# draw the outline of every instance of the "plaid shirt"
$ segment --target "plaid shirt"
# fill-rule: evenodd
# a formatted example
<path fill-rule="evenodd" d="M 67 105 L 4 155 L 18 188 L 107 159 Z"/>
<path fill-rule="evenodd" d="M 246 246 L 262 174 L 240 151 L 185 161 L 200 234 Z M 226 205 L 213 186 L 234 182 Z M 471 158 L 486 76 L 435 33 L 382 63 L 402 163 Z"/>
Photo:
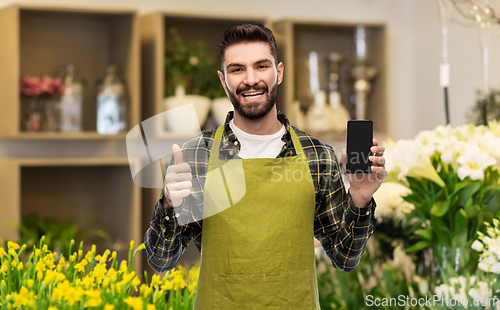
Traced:
<path fill-rule="evenodd" d="M 315 206 L 314 235 L 319 240 L 334 266 L 338 269 L 348 272 L 352 271 L 358 264 L 365 249 L 366 243 L 376 227 L 376 220 L 374 216 L 375 201 L 372 199 L 367 208 L 358 208 L 353 203 L 350 194 L 345 191 L 338 160 L 332 147 L 293 127 L 301 144 L 307 158 L 315 189 Z M 174 268 L 192 238 L 197 248 L 201 253 L 202 231 L 202 220 L 188 219 L 193 208 L 201 208 L 203 203 L 203 192 L 212 143 L 217 129 L 212 129 L 202 133 L 185 143 L 182 148 L 183 160 L 191 166 L 193 178 L 192 182 L 191 195 L 184 198 L 182 205 L 173 210 L 163 208 L 163 190 L 153 212 L 149 228 L 144 237 L 149 265 L 157 272 L 164 272 Z M 233 112 L 229 112 L 224 127 L 220 149 L 220 158 L 231 159 L 239 153 L 240 146 L 234 133 L 229 126 L 229 122 L 233 117 Z M 277 118 L 285 125 L 286 133 L 281 140 L 286 143 L 276 158 L 296 155 L 289 130 L 290 126 L 289 121 L 283 113 L 278 112 Z M 186 225 L 179 225 L 177 218 L 182 223 L 190 223 Z"/>

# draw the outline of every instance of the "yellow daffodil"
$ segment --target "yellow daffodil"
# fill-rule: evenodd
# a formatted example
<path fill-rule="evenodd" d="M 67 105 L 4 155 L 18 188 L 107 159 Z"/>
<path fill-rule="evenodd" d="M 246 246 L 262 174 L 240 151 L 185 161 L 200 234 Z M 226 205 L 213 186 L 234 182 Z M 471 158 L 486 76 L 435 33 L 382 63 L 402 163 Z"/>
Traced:
<path fill-rule="evenodd" d="M 197 282 L 193 281 L 192 280 L 188 286 L 188 291 L 191 292 L 195 290 L 197 286 Z"/>
<path fill-rule="evenodd" d="M 37 279 L 41 281 L 42 279 L 43 281 L 43 276 L 44 278 L 43 273 L 42 271 L 38 271 L 37 274 Z"/>
<path fill-rule="evenodd" d="M 103 281 L 102 287 L 106 288 L 110 285 L 110 281 L 111 281 L 109 277 L 105 277 Z"/>
<path fill-rule="evenodd" d="M 0 247 L 0 258 L 2 258 L 6 256 L 7 256 L 7 252 L 3 249 L 5 248 Z"/>
<path fill-rule="evenodd" d="M 121 272 L 119 273 L 125 273 L 127 271 L 128 267 L 127 265 L 127 261 L 123 260 L 120 265 L 119 271 Z"/>
<path fill-rule="evenodd" d="M 179 272 L 174 278 L 173 280 L 174 284 L 174 287 L 181 287 L 179 288 L 184 289 L 186 287 L 186 283 L 183 277 Z"/>
<path fill-rule="evenodd" d="M 9 248 L 8 253 L 13 256 L 16 260 L 18 259 L 18 255 L 16 251 L 12 248 Z"/>
<path fill-rule="evenodd" d="M 41 250 L 39 249 L 35 249 L 35 257 L 39 257 L 41 254 Z"/>
<path fill-rule="evenodd" d="M 58 310 L 58 308 L 53 306 L 51 306 L 46 310 Z"/>
<path fill-rule="evenodd" d="M 66 279 L 66 275 L 62 273 L 56 272 L 56 277 L 59 282 L 64 281 Z"/>
<path fill-rule="evenodd" d="M 6 274 L 6 273 L 8 270 L 7 264 L 3 264 L 0 270 L 2 273 Z"/>
<path fill-rule="evenodd" d="M 89 289 L 90 287 L 94 285 L 95 281 L 95 278 L 90 276 L 87 276 L 82 279 L 82 284 L 85 289 Z"/>
<path fill-rule="evenodd" d="M 171 290 L 173 287 L 173 281 L 167 281 L 161 286 L 162 290 L 167 291 Z"/>
<path fill-rule="evenodd" d="M 42 284 L 44 285 L 48 285 L 52 284 L 55 280 L 57 275 L 56 274 L 55 272 L 51 270 L 47 270 L 45 277 Z"/>
<path fill-rule="evenodd" d="M 108 304 L 106 304 L 104 308 L 104 310 L 114 310 L 114 305 Z"/>
<path fill-rule="evenodd" d="M 33 279 L 29 279 L 28 278 L 27 283 L 28 288 L 32 288 L 34 285 L 34 281 Z"/>
<path fill-rule="evenodd" d="M 98 298 L 94 299 L 90 299 L 85 302 L 84 307 L 84 308 L 91 307 L 98 307 L 102 304 L 102 300 L 101 298 Z"/>
<path fill-rule="evenodd" d="M 105 274 L 106 274 L 106 266 L 101 264 L 98 264 L 94 267 L 93 274 L 99 281 L 103 279 Z"/>
<path fill-rule="evenodd" d="M 37 263 L 36 268 L 37 271 L 44 271 L 46 269 L 46 265 L 44 263 L 40 261 L 40 262 Z"/>
<path fill-rule="evenodd" d="M 139 278 L 135 277 L 132 281 L 132 286 L 133 286 L 136 291 L 137 289 L 137 287 L 141 282 Z"/>
<path fill-rule="evenodd" d="M 143 309 L 143 305 L 142 301 L 143 300 L 138 297 L 127 297 L 124 301 L 125 303 L 135 310 L 141 310 Z"/>
<path fill-rule="evenodd" d="M 111 279 L 111 280 L 116 281 L 117 276 L 118 272 L 113 268 L 110 268 L 107 273 L 106 276 Z"/>
<path fill-rule="evenodd" d="M 140 288 L 140 294 L 143 298 L 147 298 L 151 293 L 152 291 L 152 289 L 145 284 L 142 284 Z"/>
<path fill-rule="evenodd" d="M 70 287 L 64 296 L 64 300 L 67 301 L 70 306 L 73 306 L 76 302 L 80 302 L 84 293 L 84 290 L 80 287 Z"/>
<path fill-rule="evenodd" d="M 130 282 L 135 277 L 135 273 L 133 270 L 131 273 L 127 273 L 123 275 L 123 278 L 121 282 L 123 282 L 123 284 L 126 284 Z"/>
<path fill-rule="evenodd" d="M 21 271 L 23 268 L 24 267 L 22 262 L 21 261 L 17 267 L 18 271 Z"/>
<path fill-rule="evenodd" d="M 147 310 L 156 310 L 156 306 L 152 304 L 148 304 L 147 306 Z"/>
<path fill-rule="evenodd" d="M 8 244 L 8 249 L 11 249 L 16 250 L 20 249 L 20 247 L 17 243 L 9 241 Z"/>

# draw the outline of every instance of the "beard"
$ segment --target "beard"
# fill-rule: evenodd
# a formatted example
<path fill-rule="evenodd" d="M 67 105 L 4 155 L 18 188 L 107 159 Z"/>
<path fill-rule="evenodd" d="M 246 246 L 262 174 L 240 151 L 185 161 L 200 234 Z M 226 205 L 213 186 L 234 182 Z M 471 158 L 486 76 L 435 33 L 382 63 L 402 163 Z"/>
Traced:
<path fill-rule="evenodd" d="M 263 84 L 257 84 L 252 87 L 247 85 L 243 87 L 239 87 L 236 91 L 236 94 L 229 90 L 227 86 L 228 91 L 228 95 L 231 102 L 236 112 L 245 118 L 253 120 L 262 118 L 266 115 L 272 110 L 276 103 L 277 95 L 277 91 L 278 85 L 276 84 L 269 93 L 267 85 Z M 248 90 L 263 91 L 266 99 L 263 105 L 254 102 L 245 104 L 247 106 L 243 106 L 237 96 L 243 92 Z"/>

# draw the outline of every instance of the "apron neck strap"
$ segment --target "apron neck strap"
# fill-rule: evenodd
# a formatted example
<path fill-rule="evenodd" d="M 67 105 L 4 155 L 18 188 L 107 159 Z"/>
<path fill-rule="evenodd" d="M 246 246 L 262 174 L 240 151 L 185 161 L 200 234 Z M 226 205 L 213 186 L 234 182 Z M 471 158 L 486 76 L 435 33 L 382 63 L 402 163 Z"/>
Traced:
<path fill-rule="evenodd" d="M 212 147 L 210 154 L 210 159 L 219 159 L 219 155 L 220 143 L 221 141 L 224 128 L 224 125 L 222 125 L 217 128 Z M 299 156 L 303 156 L 304 154 L 303 149 L 293 128 L 290 126 L 289 128 L 292 141 L 296 151 L 298 157 Z"/>

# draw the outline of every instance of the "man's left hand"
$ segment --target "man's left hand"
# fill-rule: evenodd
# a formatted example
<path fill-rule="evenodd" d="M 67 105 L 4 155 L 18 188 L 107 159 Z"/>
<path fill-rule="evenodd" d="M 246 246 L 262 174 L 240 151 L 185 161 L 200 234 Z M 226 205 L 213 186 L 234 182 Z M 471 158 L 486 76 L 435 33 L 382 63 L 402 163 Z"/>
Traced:
<path fill-rule="evenodd" d="M 385 169 L 385 159 L 383 156 L 385 150 L 384 146 L 379 146 L 377 139 L 373 139 L 373 145 L 369 150 L 375 155 L 368 158 L 372 163 L 371 169 L 373 173 L 369 174 L 347 174 L 350 185 L 349 191 L 354 203 L 358 207 L 367 207 L 374 194 L 378 189 L 387 176 L 387 173 Z M 346 159 L 346 150 L 344 148 L 341 159 L 345 171 Z"/>

